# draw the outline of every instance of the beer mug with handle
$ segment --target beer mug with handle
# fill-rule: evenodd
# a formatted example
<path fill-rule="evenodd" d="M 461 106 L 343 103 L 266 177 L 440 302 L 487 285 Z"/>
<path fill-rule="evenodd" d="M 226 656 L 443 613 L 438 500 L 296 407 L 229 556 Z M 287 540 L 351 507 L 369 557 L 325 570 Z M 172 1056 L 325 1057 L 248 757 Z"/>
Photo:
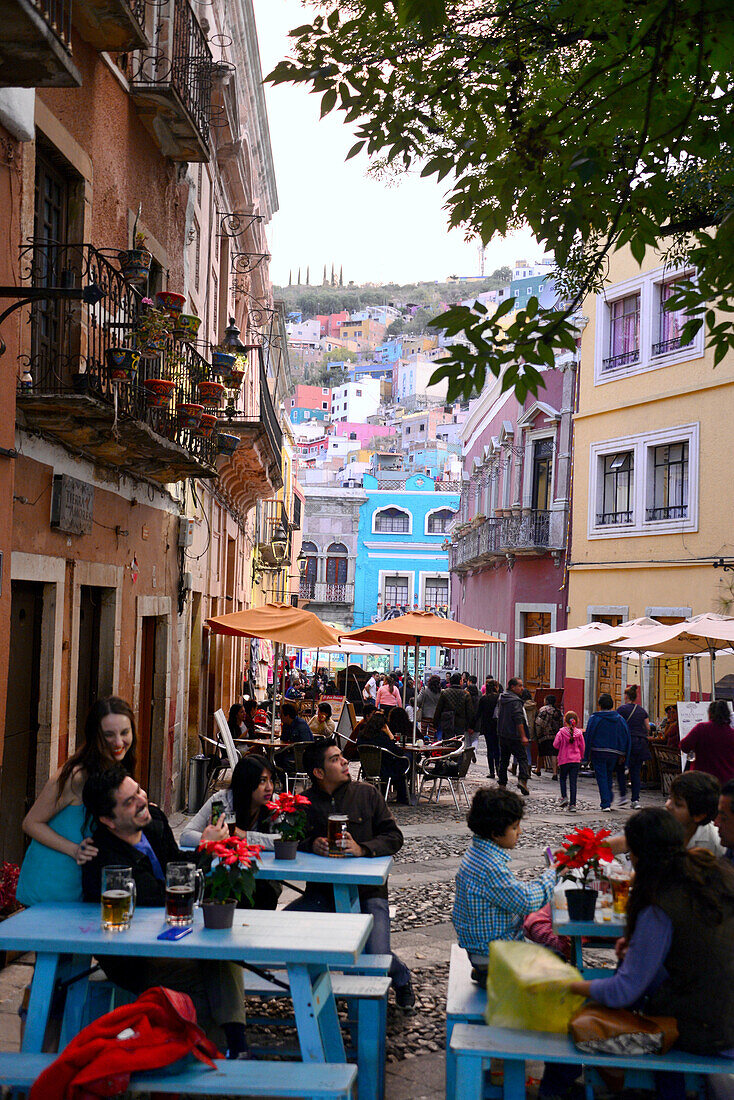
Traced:
<path fill-rule="evenodd" d="M 203 896 L 204 884 L 203 872 L 191 863 L 169 863 L 166 868 L 166 922 L 173 926 L 192 926 L 195 905 L 200 904 Z"/>
<path fill-rule="evenodd" d="M 132 874 L 132 868 L 128 866 L 107 866 L 102 869 L 102 888 L 101 892 L 102 926 L 104 930 L 116 932 L 128 930 L 135 907 L 136 889 Z"/>

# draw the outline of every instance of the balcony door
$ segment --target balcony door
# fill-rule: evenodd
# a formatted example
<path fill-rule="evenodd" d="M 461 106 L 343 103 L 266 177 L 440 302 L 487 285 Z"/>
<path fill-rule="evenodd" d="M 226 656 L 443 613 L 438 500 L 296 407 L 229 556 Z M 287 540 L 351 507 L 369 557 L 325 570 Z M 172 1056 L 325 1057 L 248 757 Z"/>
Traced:
<path fill-rule="evenodd" d="M 327 601 L 345 601 L 345 588 L 347 580 L 348 560 L 348 551 L 346 545 L 339 543 L 332 543 L 327 550 L 326 571 Z"/>
<path fill-rule="evenodd" d="M 308 542 L 303 542 L 302 547 L 302 551 L 306 556 L 306 565 L 300 583 L 300 596 L 305 599 L 313 599 L 315 595 L 315 588 L 317 580 L 318 566 L 318 549 L 314 543 Z"/>
<path fill-rule="evenodd" d="M 66 251 L 70 192 L 69 179 L 54 162 L 41 145 L 37 145 L 35 188 L 33 282 L 36 288 L 61 285 L 61 271 L 69 265 Z M 46 388 L 57 388 L 50 384 L 54 377 L 60 382 L 58 362 L 64 347 L 64 302 L 43 299 L 33 305 L 32 312 L 32 349 L 34 382 Z"/>
<path fill-rule="evenodd" d="M 540 439 L 533 442 L 533 472 L 531 506 L 534 510 L 546 511 L 550 509 L 551 500 L 552 470 L 554 443 L 553 439 Z"/>

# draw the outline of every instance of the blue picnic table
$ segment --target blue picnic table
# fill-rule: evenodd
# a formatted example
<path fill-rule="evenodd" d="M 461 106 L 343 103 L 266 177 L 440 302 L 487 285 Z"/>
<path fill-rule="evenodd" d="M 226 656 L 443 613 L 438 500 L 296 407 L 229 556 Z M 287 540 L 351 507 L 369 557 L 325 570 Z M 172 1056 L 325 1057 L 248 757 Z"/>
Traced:
<path fill-rule="evenodd" d="M 166 927 L 163 908 L 137 908 L 127 932 L 109 932 L 102 930 L 99 903 L 37 905 L 14 915 L 0 924 L 0 950 L 31 951 L 37 953 L 22 1047 L 23 1053 L 40 1053 L 51 1008 L 55 980 L 66 973 L 85 971 L 93 957 L 103 959 L 105 955 L 175 959 L 216 959 L 265 966 L 286 966 L 303 1062 L 346 1062 L 329 969 L 354 965 L 364 948 L 372 926 L 372 916 L 348 913 L 335 920 L 332 914 L 277 911 L 237 910 L 232 930 L 205 930 L 200 909 L 195 912 L 193 932 L 177 942 L 156 939 Z"/>
<path fill-rule="evenodd" d="M 385 885 L 393 862 L 392 856 L 331 858 L 304 852 L 298 852 L 295 860 L 276 860 L 272 852 L 262 851 L 258 862 L 257 877 L 263 879 L 328 884 L 333 886 L 336 913 L 360 913 L 358 889 L 360 885 L 378 886 Z"/>
<path fill-rule="evenodd" d="M 602 920 L 601 911 L 597 909 L 598 920 L 583 922 L 569 920 L 568 909 L 560 909 L 552 905 L 553 930 L 557 935 L 571 938 L 571 963 L 576 966 L 586 979 L 611 976 L 611 969 L 585 967 L 583 963 L 583 939 L 593 938 L 614 941 L 625 935 L 626 925 L 626 917 L 612 911 L 610 920 Z"/>

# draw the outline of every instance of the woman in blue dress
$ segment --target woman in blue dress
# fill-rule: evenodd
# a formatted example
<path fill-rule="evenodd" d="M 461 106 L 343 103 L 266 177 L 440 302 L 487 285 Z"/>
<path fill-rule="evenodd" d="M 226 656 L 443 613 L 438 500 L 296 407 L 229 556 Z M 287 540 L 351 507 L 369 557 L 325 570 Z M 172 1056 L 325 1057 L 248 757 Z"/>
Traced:
<path fill-rule="evenodd" d="M 135 769 L 136 730 L 133 713 L 128 703 L 116 696 L 98 700 L 90 710 L 85 723 L 83 744 L 47 783 L 22 822 L 23 831 L 32 839 L 23 861 L 16 894 L 18 901 L 25 906 L 46 902 L 82 901 L 81 866 L 98 852 L 85 832 L 85 810 L 82 800 L 83 786 L 89 776 L 100 773 L 115 763 L 122 763 L 131 775 Z"/>

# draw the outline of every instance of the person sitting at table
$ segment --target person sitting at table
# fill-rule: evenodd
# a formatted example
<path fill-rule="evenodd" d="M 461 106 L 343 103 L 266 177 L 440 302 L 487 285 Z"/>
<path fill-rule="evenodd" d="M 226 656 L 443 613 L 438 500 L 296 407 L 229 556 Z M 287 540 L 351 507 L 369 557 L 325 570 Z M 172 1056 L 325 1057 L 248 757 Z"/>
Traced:
<path fill-rule="evenodd" d="M 413 723 L 406 709 L 400 706 L 396 706 L 389 711 L 386 717 L 388 727 L 397 742 L 403 744 L 412 739 Z"/>
<path fill-rule="evenodd" d="M 406 776 L 410 765 L 403 755 L 403 751 L 388 723 L 390 715 L 386 716 L 382 711 L 376 710 L 369 720 L 360 738 L 360 745 L 368 746 L 373 745 L 387 750 L 391 755 L 382 754 L 380 778 L 386 784 L 389 778 L 394 784 L 398 804 L 409 805 Z"/>
<path fill-rule="evenodd" d="M 281 733 L 280 738 L 281 742 L 289 743 L 313 741 L 313 734 L 307 722 L 299 715 L 296 707 L 292 702 L 286 701 L 281 706 Z"/>
<path fill-rule="evenodd" d="M 105 770 L 115 763 L 123 763 L 127 771 L 133 773 L 136 766 L 136 730 L 133 712 L 128 703 L 115 695 L 97 700 L 88 713 L 85 722 L 83 743 L 46 784 L 22 822 L 23 831 L 32 839 L 23 861 L 16 891 L 17 900 L 25 906 L 47 902 L 72 902 L 82 900 L 82 866 L 97 853 L 85 827 L 85 811 L 82 799 L 83 785 L 89 777 Z"/>
<path fill-rule="evenodd" d="M 387 676 L 380 687 L 377 689 L 375 702 L 377 707 L 385 712 L 394 706 L 402 706 L 402 701 L 401 696 L 396 684 L 396 680 L 391 676 Z"/>
<path fill-rule="evenodd" d="M 257 730 L 255 718 L 255 714 L 258 708 L 257 702 L 255 698 L 249 698 L 244 701 L 243 707 L 244 709 L 244 721 L 246 736 L 250 738 L 257 738 Z"/>
<path fill-rule="evenodd" d="M 680 743 L 680 736 L 677 713 L 677 706 L 674 704 L 668 704 L 665 708 L 665 717 L 661 723 L 658 732 L 657 741 L 671 748 L 679 749 Z"/>
<path fill-rule="evenodd" d="M 213 820 L 213 803 L 223 803 L 225 824 L 234 819 L 235 824 L 234 834 L 247 840 L 247 844 L 256 845 L 265 850 L 273 850 L 277 834 L 273 829 L 270 812 L 265 804 L 272 799 L 274 790 L 273 767 L 265 757 L 252 752 L 239 760 L 233 771 L 230 786 L 214 793 L 188 823 L 181 835 L 180 842 L 182 848 L 197 849 L 208 825 L 218 823 Z M 276 909 L 282 886 L 277 882 L 261 880 L 256 877 L 253 907 L 259 909 Z"/>
<path fill-rule="evenodd" d="M 304 697 L 304 692 L 299 675 L 295 680 L 291 680 L 285 694 L 285 698 L 291 700 L 299 700 Z"/>
<path fill-rule="evenodd" d="M 727 782 L 722 788 L 719 799 L 718 810 L 715 820 L 721 843 L 725 850 L 721 859 L 734 867 L 734 780 Z"/>
<path fill-rule="evenodd" d="M 233 740 L 237 741 L 247 735 L 246 716 L 245 706 L 239 702 L 230 706 L 228 717 L 228 724 Z"/>
<path fill-rule="evenodd" d="M 374 703 L 366 701 L 363 705 L 363 716 L 356 724 L 352 730 L 351 739 L 358 742 L 367 724 L 370 718 L 377 709 Z"/>
<path fill-rule="evenodd" d="M 631 816 L 625 824 L 625 834 L 635 874 L 627 906 L 626 936 L 617 942 L 618 970 L 608 978 L 570 982 L 570 990 L 612 1008 L 638 1008 L 646 1014 L 675 1017 L 678 1029 L 677 1049 L 700 1055 L 722 1055 L 734 1058 L 734 870 L 705 850 L 686 850 L 684 828 L 670 812 L 657 808 L 646 808 Z M 686 1096 L 684 1076 L 666 1075 L 663 1094 L 669 1099 Z"/>
<path fill-rule="evenodd" d="M 309 831 L 299 847 L 320 856 L 328 856 L 328 816 L 334 813 L 346 815 L 349 820 L 347 838 L 349 856 L 361 857 L 394 856 L 403 845 L 403 836 L 381 794 L 373 785 L 352 780 L 347 762 L 338 746 L 332 740 L 321 739 L 308 746 L 304 754 L 304 765 L 312 780 L 312 786 L 303 792 L 309 803 L 306 809 Z M 415 1004 L 410 972 L 407 967 L 390 948 L 390 923 L 387 882 L 381 886 L 359 886 L 360 911 L 373 916 L 373 926 L 365 948 L 366 954 L 391 954 L 390 974 L 398 1007 L 410 1012 Z M 334 911 L 333 889 L 327 884 L 308 883 L 302 896 L 285 908 L 297 911 Z"/>
<path fill-rule="evenodd" d="M 467 818 L 467 823 L 473 835 L 471 845 L 463 858 L 456 876 L 456 890 L 452 918 L 460 946 L 466 950 L 472 964 L 472 980 L 486 986 L 489 945 L 493 940 L 523 940 L 523 918 L 539 910 L 550 902 L 556 883 L 556 870 L 551 866 L 532 882 L 521 881 L 510 870 L 511 853 L 520 837 L 524 804 L 519 795 L 501 788 L 481 788 L 474 796 Z"/>
<path fill-rule="evenodd" d="M 332 718 L 332 706 L 327 702 L 322 702 L 318 704 L 317 711 L 308 724 L 311 731 L 314 737 L 334 736 L 336 728 Z"/>
<path fill-rule="evenodd" d="M 196 861 L 178 848 L 165 814 L 156 806 L 149 804 L 146 793 L 122 765 L 117 764 L 106 771 L 89 777 L 83 788 L 83 802 L 94 823 L 93 839 L 97 850 L 95 857 L 84 865 L 82 875 L 84 901 L 100 902 L 103 867 L 129 865 L 136 888 L 136 905 L 140 907 L 162 907 L 165 903 L 165 876 L 168 862 Z M 238 965 L 209 958 L 205 961 L 106 955 L 100 958 L 100 964 L 109 980 L 136 995 L 153 986 L 159 985 L 187 993 L 193 1000 L 199 1024 L 217 1045 L 225 1048 L 230 1059 L 246 1054 L 244 987 L 242 970 Z M 207 826 L 201 834 L 204 841 L 222 840 L 230 835 L 224 819 Z"/>

